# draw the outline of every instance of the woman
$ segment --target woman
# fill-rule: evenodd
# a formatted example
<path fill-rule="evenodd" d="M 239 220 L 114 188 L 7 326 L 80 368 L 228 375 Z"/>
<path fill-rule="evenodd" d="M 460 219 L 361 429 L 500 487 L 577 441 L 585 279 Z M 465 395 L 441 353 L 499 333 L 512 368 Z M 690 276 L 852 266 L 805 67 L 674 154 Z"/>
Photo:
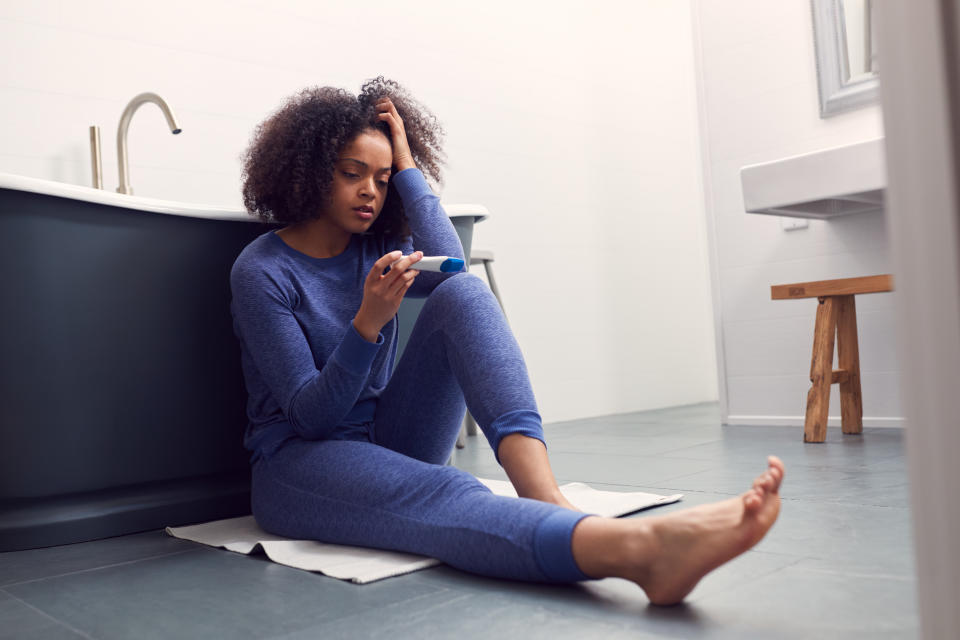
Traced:
<path fill-rule="evenodd" d="M 329 87 L 302 90 L 259 126 L 244 159 L 243 199 L 250 213 L 287 226 L 256 238 L 238 257 L 231 272 L 232 309 L 249 397 L 245 446 L 253 452 L 252 509 L 263 529 L 287 537 L 397 550 L 431 556 L 469 572 L 530 581 L 569 582 L 615 576 L 635 581 L 655 604 L 678 603 L 707 572 L 757 543 L 777 517 L 783 466 L 774 456 L 751 490 L 732 500 L 660 516 L 637 519 L 607 519 L 578 511 L 561 495 L 548 462 L 541 423 L 521 353 L 490 290 L 473 275 L 418 272 L 415 264 L 424 255 L 463 256 L 459 239 L 422 173 L 440 181 L 442 131 L 433 116 L 396 83 L 379 78 L 365 83 L 359 96 Z M 471 475 L 444 464 L 454 446 L 465 401 L 521 499 L 497 497 Z M 427 298 L 396 370 L 397 310 L 405 294 Z"/>

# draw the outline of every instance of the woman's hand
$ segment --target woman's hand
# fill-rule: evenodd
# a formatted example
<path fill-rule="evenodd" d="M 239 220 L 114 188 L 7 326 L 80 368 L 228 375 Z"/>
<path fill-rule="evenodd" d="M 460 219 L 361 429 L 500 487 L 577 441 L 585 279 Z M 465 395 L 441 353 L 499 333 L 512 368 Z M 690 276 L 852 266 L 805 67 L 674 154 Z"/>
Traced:
<path fill-rule="evenodd" d="M 363 299 L 359 310 L 353 320 L 353 324 L 359 334 L 369 342 L 376 342 L 380 329 L 395 316 L 405 294 L 420 271 L 408 268 L 424 256 L 419 250 L 403 258 L 401 251 L 395 251 L 383 256 L 375 262 L 365 281 Z M 391 268 L 387 274 L 382 274 L 387 267 Z"/>
<path fill-rule="evenodd" d="M 375 105 L 380 120 L 388 122 L 392 134 L 393 162 L 398 172 L 408 168 L 416 168 L 407 139 L 403 122 L 391 100 L 387 97 L 382 97 Z"/>

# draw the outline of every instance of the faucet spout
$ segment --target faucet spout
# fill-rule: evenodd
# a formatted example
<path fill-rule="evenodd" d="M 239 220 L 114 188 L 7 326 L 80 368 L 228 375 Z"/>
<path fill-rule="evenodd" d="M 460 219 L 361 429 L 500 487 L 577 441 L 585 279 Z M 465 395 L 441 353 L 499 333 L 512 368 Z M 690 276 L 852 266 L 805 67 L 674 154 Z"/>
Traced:
<path fill-rule="evenodd" d="M 121 117 L 117 133 L 117 143 L 119 178 L 120 183 L 116 192 L 127 194 L 133 194 L 133 190 L 129 182 L 129 169 L 127 145 L 127 135 L 130 123 L 134 113 L 143 103 L 150 102 L 157 104 L 162 111 L 173 134 L 179 134 L 182 130 L 179 126 L 173 113 L 166 101 L 156 93 L 150 92 L 144 92 L 134 97 L 126 106 Z"/>

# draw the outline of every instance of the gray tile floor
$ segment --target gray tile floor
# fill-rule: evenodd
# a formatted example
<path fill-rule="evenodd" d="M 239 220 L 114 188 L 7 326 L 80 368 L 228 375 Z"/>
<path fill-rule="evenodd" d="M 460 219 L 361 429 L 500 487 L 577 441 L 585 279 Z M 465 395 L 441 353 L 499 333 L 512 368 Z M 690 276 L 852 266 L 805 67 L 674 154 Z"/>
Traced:
<path fill-rule="evenodd" d="M 0 638 L 380 638 L 645 638 L 909 638 L 919 636 L 904 442 L 900 430 L 867 428 L 862 436 L 845 436 L 831 427 L 826 444 L 803 444 L 801 428 L 720 426 L 718 405 L 713 403 L 602 417 L 547 425 L 547 436 L 553 467 L 560 482 L 582 481 L 601 489 L 686 494 L 682 502 L 631 516 L 643 517 L 726 498 L 744 491 L 764 465 L 767 453 L 779 454 L 787 466 L 780 520 L 757 547 L 706 577 L 680 607 L 651 607 L 635 584 L 614 579 L 564 586 L 547 586 L 481 578 L 443 566 L 362 586 L 271 563 L 262 556 L 245 556 L 176 539 L 156 531 L 73 545 L 0 554 Z M 506 478 L 481 435 L 455 454 L 455 464 L 482 477 Z"/>

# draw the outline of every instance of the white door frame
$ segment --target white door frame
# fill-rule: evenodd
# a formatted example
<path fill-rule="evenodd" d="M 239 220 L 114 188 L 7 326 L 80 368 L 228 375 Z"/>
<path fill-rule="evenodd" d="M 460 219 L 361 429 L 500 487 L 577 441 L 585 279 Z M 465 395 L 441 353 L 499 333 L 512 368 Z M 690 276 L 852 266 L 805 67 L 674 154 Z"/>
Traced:
<path fill-rule="evenodd" d="M 960 454 L 960 391 L 960 25 L 956 0 L 909 0 L 872 3 L 877 12 L 877 38 L 888 179 L 886 214 L 893 254 L 898 356 L 902 367 L 901 388 L 907 422 L 905 427 L 918 584 L 918 602 L 924 638 L 960 638 L 960 495 L 960 472 L 957 465 Z"/>

